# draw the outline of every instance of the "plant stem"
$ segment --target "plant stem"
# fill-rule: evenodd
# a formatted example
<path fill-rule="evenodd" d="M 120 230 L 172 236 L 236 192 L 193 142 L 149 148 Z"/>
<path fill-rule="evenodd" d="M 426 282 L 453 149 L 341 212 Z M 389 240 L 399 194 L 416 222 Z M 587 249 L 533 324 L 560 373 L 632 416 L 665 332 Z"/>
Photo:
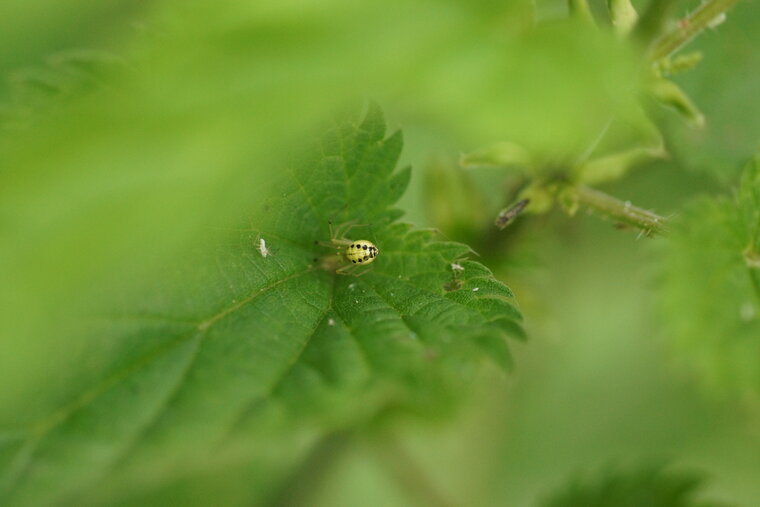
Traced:
<path fill-rule="evenodd" d="M 758 268 L 748 267 L 748 272 L 752 286 L 759 304 L 760 302 L 760 273 Z"/>
<path fill-rule="evenodd" d="M 666 219 L 652 212 L 633 205 L 627 201 L 623 201 L 599 191 L 582 185 L 578 185 L 569 190 L 572 197 L 578 205 L 583 206 L 608 218 L 618 223 L 638 228 L 648 236 L 666 233 L 665 225 Z"/>
<path fill-rule="evenodd" d="M 676 27 L 672 30 L 664 34 L 654 45 L 650 52 L 650 56 L 651 60 L 655 61 L 668 56 L 673 53 L 686 44 L 697 35 L 707 28 L 730 8 L 739 1 L 737 0 L 708 0 L 700 6 L 692 13 L 678 22 Z"/>
<path fill-rule="evenodd" d="M 612 22 L 617 32 L 621 34 L 627 34 L 636 24 L 638 20 L 638 15 L 630 0 L 608 0 L 608 8 Z"/>
<path fill-rule="evenodd" d="M 328 434 L 315 444 L 304 460 L 273 492 L 267 503 L 268 507 L 282 507 L 298 505 L 308 505 L 314 501 L 315 494 L 323 484 L 328 474 L 334 470 L 334 466 L 345 453 L 354 440 L 349 432 L 338 431 L 334 433 Z"/>
<path fill-rule="evenodd" d="M 593 24 L 593 17 L 590 9 L 588 5 L 587 0 L 568 0 L 568 8 L 571 15 L 578 18 L 584 21 L 589 22 Z"/>
<path fill-rule="evenodd" d="M 649 2 L 647 7 L 638 21 L 633 30 L 633 34 L 643 45 L 648 45 L 662 32 L 667 20 L 675 6 L 676 0 L 657 0 Z"/>
<path fill-rule="evenodd" d="M 429 507 L 451 507 L 452 505 L 436 487 L 425 473 L 392 435 L 386 435 L 379 441 L 374 443 L 373 447 L 381 462 L 385 467 L 390 475 L 400 486 L 413 501 L 413 505 Z"/>

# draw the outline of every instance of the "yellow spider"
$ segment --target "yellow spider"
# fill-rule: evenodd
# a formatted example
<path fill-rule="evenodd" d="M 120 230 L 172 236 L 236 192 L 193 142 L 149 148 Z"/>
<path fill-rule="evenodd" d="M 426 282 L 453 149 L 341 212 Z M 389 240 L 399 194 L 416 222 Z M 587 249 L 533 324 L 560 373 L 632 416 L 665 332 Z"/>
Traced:
<path fill-rule="evenodd" d="M 365 266 L 373 262 L 379 253 L 379 250 L 375 244 L 368 240 L 350 240 L 345 237 L 348 232 L 354 227 L 360 226 L 351 221 L 340 225 L 334 230 L 330 221 L 329 225 L 331 238 L 329 243 L 316 241 L 314 243 L 324 246 L 335 249 L 339 251 L 338 255 L 326 257 L 323 261 L 323 268 L 328 269 L 334 269 L 336 274 L 360 276 L 369 271 L 369 268 L 360 272 L 356 272 L 360 266 Z M 347 264 L 336 268 L 341 261 L 347 262 Z"/>

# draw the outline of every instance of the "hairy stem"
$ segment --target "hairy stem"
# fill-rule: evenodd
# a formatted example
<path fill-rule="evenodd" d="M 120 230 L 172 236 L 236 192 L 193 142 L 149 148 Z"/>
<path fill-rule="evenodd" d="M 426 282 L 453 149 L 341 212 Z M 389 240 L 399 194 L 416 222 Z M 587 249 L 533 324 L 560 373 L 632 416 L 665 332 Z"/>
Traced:
<path fill-rule="evenodd" d="M 655 61 L 670 55 L 682 47 L 701 32 L 712 25 L 723 16 L 728 9 L 738 2 L 738 0 L 708 0 L 697 8 L 694 12 L 679 21 L 674 29 L 666 33 L 655 43 L 650 52 L 650 58 Z"/>
<path fill-rule="evenodd" d="M 633 205 L 627 201 L 623 201 L 599 191 L 582 185 L 578 185 L 569 190 L 571 197 L 576 203 L 617 223 L 638 228 L 648 236 L 666 233 L 665 225 L 666 219 L 652 212 Z"/>

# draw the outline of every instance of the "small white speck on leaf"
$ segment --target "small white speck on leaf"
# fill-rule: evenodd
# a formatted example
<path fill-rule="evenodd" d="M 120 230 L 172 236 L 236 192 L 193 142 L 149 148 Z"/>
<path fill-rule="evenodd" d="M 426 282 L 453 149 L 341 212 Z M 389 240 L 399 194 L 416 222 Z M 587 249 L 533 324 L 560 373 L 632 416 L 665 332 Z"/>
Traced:
<path fill-rule="evenodd" d="M 471 290 L 474 292 L 475 292 L 479 291 L 479 287 L 476 287 Z"/>
<path fill-rule="evenodd" d="M 451 268 L 453 272 L 464 271 L 464 267 L 457 263 L 452 263 L 451 266 Z"/>
<path fill-rule="evenodd" d="M 331 327 L 335 326 L 335 320 L 333 318 L 329 318 L 328 321 L 328 326 L 332 326 Z"/>
<path fill-rule="evenodd" d="M 267 247 L 264 238 L 259 238 L 259 245 L 257 248 L 263 258 L 265 258 L 271 254 L 270 250 Z"/>
<path fill-rule="evenodd" d="M 715 17 L 708 23 L 708 27 L 712 29 L 716 28 L 724 22 L 727 18 L 726 13 L 722 12 Z"/>
<path fill-rule="evenodd" d="M 350 285 L 349 283 L 348 289 L 352 290 L 354 289 L 356 285 L 355 283 L 351 283 Z"/>
<path fill-rule="evenodd" d="M 358 299 L 355 299 L 355 304 L 358 304 L 359 303 Z"/>

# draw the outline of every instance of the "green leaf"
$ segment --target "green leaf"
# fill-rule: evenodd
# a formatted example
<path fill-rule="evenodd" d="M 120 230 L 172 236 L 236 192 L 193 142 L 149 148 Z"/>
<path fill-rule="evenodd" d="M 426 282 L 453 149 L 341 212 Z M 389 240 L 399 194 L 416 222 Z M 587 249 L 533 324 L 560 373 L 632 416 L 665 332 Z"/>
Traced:
<path fill-rule="evenodd" d="M 663 147 L 656 148 L 636 147 L 628 150 L 592 159 L 581 164 L 574 169 L 574 180 L 581 183 L 593 185 L 616 180 L 622 178 L 634 166 L 648 162 L 658 158 L 663 158 L 666 154 Z"/>
<path fill-rule="evenodd" d="M 690 126 L 694 128 L 704 128 L 705 120 L 704 116 L 687 94 L 677 85 L 672 81 L 665 79 L 656 79 L 650 84 L 649 89 L 654 98 L 663 104 L 676 110 L 682 116 L 686 119 Z"/>
<path fill-rule="evenodd" d="M 760 392 L 760 343 L 757 338 L 760 334 L 760 269 L 757 263 L 760 232 L 760 182 L 757 159 L 746 167 L 740 188 L 733 198 L 697 199 L 674 223 L 674 229 L 667 246 L 663 291 L 664 314 L 670 337 L 678 349 L 678 357 L 696 370 L 710 387 L 740 395 Z"/>
<path fill-rule="evenodd" d="M 599 477 L 593 480 L 574 479 L 541 505 L 548 507 L 628 507 L 640 506 L 655 507 L 703 507 L 725 505 L 701 500 L 695 498 L 704 481 L 700 474 L 671 471 L 658 466 L 650 466 L 630 471 L 620 471 L 608 470 Z"/>
<path fill-rule="evenodd" d="M 505 368 L 511 363 L 506 338 L 524 336 L 511 291 L 479 263 L 467 259 L 473 252 L 463 244 L 440 240 L 436 233 L 396 222 L 401 213 L 391 207 L 406 189 L 411 169 L 394 170 L 403 143 L 399 131 L 386 138 L 381 111 L 372 106 L 362 123 L 339 123 L 284 173 L 284 183 L 254 213 L 249 230 L 233 232 L 224 243 L 187 254 L 165 270 L 164 277 L 117 305 L 102 303 L 101 316 L 78 330 L 99 338 L 102 348 L 89 351 L 86 368 L 69 374 L 83 387 L 80 393 L 29 425 L 20 420 L 12 433 L 0 436 L 0 502 L 4 505 L 37 505 L 63 502 L 109 504 L 127 498 L 157 501 L 161 494 L 182 481 L 208 481 L 226 469 L 240 499 L 268 495 L 267 475 L 325 433 L 362 423 L 389 411 L 433 415 L 446 408 L 487 356 Z M 329 241 L 328 221 L 338 223 L 353 220 L 365 225 L 352 229 L 353 239 L 370 239 L 381 249 L 371 271 L 359 277 L 336 275 L 326 248 L 314 245 L 316 240 Z M 236 474 L 243 467 L 258 467 L 265 471 Z"/>
<path fill-rule="evenodd" d="M 529 168 L 533 162 L 528 152 L 522 147 L 514 143 L 508 142 L 501 142 L 471 153 L 462 154 L 460 158 L 460 165 L 464 168 L 469 169 L 481 167 L 514 167 Z"/>
<path fill-rule="evenodd" d="M 664 58 L 654 63 L 654 68 L 658 75 L 673 75 L 685 72 L 693 69 L 703 60 L 703 53 L 699 51 L 695 51 L 684 54 Z"/>
<path fill-rule="evenodd" d="M 593 17 L 589 6 L 586 0 L 568 0 L 568 8 L 571 15 L 584 22 L 593 23 Z"/>
<path fill-rule="evenodd" d="M 634 7 L 629 0 L 607 0 L 611 20 L 617 32 L 624 35 L 630 32 L 638 21 L 638 15 Z"/>

